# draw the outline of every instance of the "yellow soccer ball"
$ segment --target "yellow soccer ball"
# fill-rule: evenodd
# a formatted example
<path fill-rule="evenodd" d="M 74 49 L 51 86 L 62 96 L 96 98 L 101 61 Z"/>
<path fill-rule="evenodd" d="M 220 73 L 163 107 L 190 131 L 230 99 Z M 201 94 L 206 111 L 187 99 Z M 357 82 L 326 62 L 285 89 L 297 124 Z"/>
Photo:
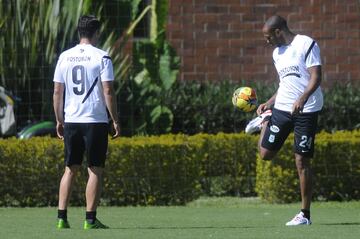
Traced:
<path fill-rule="evenodd" d="M 255 90 L 250 87 L 240 87 L 235 90 L 233 94 L 232 101 L 233 105 L 237 108 L 245 112 L 250 112 L 256 109 L 257 107 L 257 98 Z"/>

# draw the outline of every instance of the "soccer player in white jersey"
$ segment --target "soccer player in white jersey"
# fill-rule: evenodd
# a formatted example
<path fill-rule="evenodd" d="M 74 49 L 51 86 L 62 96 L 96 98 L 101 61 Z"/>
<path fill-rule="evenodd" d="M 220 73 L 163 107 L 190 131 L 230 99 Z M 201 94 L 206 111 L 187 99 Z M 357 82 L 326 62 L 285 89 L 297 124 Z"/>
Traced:
<path fill-rule="evenodd" d="M 82 162 L 84 152 L 87 158 L 88 180 L 86 188 L 86 218 L 83 229 L 108 228 L 97 219 L 96 215 L 102 184 L 102 178 L 108 144 L 108 132 L 109 124 L 108 113 L 112 120 L 114 131 L 114 138 L 119 136 L 120 132 L 117 115 L 117 105 L 113 85 L 113 68 L 111 59 L 106 52 L 95 47 L 99 37 L 100 22 L 93 16 L 81 16 L 78 22 L 79 44 L 72 48 L 63 52 L 58 59 L 54 75 L 54 86 L 53 103 L 57 124 L 57 136 L 65 141 L 65 171 L 60 183 L 57 228 L 70 228 L 67 218 L 67 211 L 73 182 Z"/>
<path fill-rule="evenodd" d="M 314 142 L 317 126 L 318 113 L 322 109 L 323 103 L 323 98 L 320 86 L 321 80 L 321 63 L 319 47 L 315 41 L 308 36 L 296 34 L 290 31 L 284 18 L 275 15 L 269 18 L 264 25 L 262 30 L 266 42 L 275 48 L 273 52 L 273 62 L 278 73 L 280 82 L 277 91 L 267 102 L 260 104 L 257 110 L 258 117 L 249 123 L 246 129 L 246 133 L 251 133 L 257 130 L 261 129 L 259 144 L 259 153 L 262 159 L 267 160 L 271 160 L 280 149 L 291 131 L 294 130 L 295 137 L 294 142 L 295 160 L 300 182 L 301 200 L 301 210 L 293 219 L 286 223 L 287 226 L 306 225 L 311 225 L 310 214 L 310 208 L 312 193 L 312 174 L 310 164 L 310 160 L 313 156 L 314 150 Z"/>

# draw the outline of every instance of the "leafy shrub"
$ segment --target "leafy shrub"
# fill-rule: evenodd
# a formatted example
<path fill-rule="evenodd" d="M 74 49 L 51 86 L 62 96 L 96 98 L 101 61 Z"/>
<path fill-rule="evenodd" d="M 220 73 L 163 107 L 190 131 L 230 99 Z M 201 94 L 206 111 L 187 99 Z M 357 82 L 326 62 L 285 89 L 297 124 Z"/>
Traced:
<path fill-rule="evenodd" d="M 171 87 L 166 90 L 161 90 L 162 87 L 157 86 L 153 84 L 143 85 L 143 89 L 139 89 L 138 85 L 131 79 L 124 84 L 124 89 L 120 94 L 120 113 L 122 130 L 123 134 L 130 136 L 141 133 L 141 134 L 154 135 L 165 132 L 167 128 L 172 134 L 181 133 L 189 135 L 200 133 L 207 133 L 214 134 L 222 132 L 227 133 L 231 133 L 243 131 L 248 121 L 256 116 L 255 112 L 249 113 L 242 112 L 234 108 L 231 101 L 232 95 L 236 88 L 244 85 L 248 85 L 254 88 L 258 93 L 259 103 L 267 100 L 275 91 L 274 85 L 269 85 L 257 84 L 246 82 L 236 83 L 225 80 L 220 82 L 206 82 L 188 81 L 184 82 L 176 81 Z M 156 124 L 150 123 L 151 119 L 151 112 L 155 107 L 160 105 L 165 106 L 160 109 L 169 109 L 168 113 L 172 117 L 166 117 L 167 120 L 160 121 L 156 120 Z"/>
<path fill-rule="evenodd" d="M 263 102 L 274 93 L 274 87 L 251 83 L 246 82 L 236 83 L 228 81 L 215 82 L 217 83 L 203 82 L 178 82 L 173 91 L 169 94 L 170 98 L 167 100 L 169 107 L 173 112 L 174 116 L 173 133 L 179 132 L 191 135 L 199 132 L 214 134 L 222 132 L 227 133 L 231 133 L 243 131 L 248 121 L 256 116 L 255 112 L 249 113 L 245 113 L 235 108 L 232 104 L 231 100 L 233 92 L 239 87 L 245 85 L 253 87 L 258 93 L 258 98 L 259 102 Z"/>
<path fill-rule="evenodd" d="M 339 132 L 334 134 L 322 133 L 317 135 L 315 155 L 312 161 L 312 166 L 314 173 L 314 188 L 313 197 L 317 200 L 343 200 L 360 199 L 360 131 L 352 132 Z M 292 202 L 300 200 L 300 195 L 299 182 L 292 149 L 293 138 L 287 140 L 282 149 L 274 160 L 270 161 L 263 161 L 257 158 L 256 181 L 256 190 L 259 196 L 265 200 L 271 202 Z"/>
<path fill-rule="evenodd" d="M 5 140 L 0 140 L 0 206 L 42 206 L 55 205 L 56 199 L 58 192 L 58 186 L 63 170 L 63 157 L 62 144 L 52 139 L 20 140 L 12 138 Z"/>
<path fill-rule="evenodd" d="M 104 189 L 101 202 L 104 205 L 181 205 L 196 198 L 202 194 L 213 195 L 254 195 L 255 161 L 255 137 L 241 134 L 220 134 L 218 135 L 198 135 L 194 136 L 176 135 L 169 135 L 145 137 L 122 138 L 110 141 L 104 181 Z M 0 206 L 57 206 L 58 186 L 64 169 L 63 158 L 63 142 L 57 139 L 40 137 L 21 141 L 13 138 L 0 141 L 0 202 Z M 84 168 L 77 179 L 71 199 L 71 205 L 84 205 L 84 194 L 87 176 L 87 172 Z"/>
<path fill-rule="evenodd" d="M 349 83 L 347 84 L 338 84 L 328 88 L 324 88 L 324 106 L 322 111 L 319 117 L 319 129 L 324 130 L 330 132 L 334 132 L 338 130 L 352 130 L 360 128 L 360 109 L 358 106 L 360 103 L 360 88 L 354 84 Z"/>
<path fill-rule="evenodd" d="M 192 137 L 195 138 L 202 138 L 203 143 L 201 148 L 202 152 L 201 166 L 202 172 L 201 182 L 203 191 L 203 194 L 210 196 L 255 196 L 255 176 L 256 141 L 257 137 L 243 134 L 225 134 L 221 133 L 216 135 L 207 135 L 201 134 Z"/>
<path fill-rule="evenodd" d="M 258 103 L 262 103 L 269 99 L 276 91 L 278 86 L 277 83 L 249 82 L 244 81 L 237 83 L 225 80 L 220 82 L 195 82 L 190 81 L 182 82 L 178 82 L 171 91 L 167 93 L 165 100 L 168 104 L 168 108 L 173 112 L 174 120 L 172 132 L 177 133 L 179 132 L 192 135 L 198 133 L 217 133 L 221 132 L 230 133 L 239 132 L 243 131 L 248 121 L 256 116 L 255 112 L 251 113 L 244 113 L 236 109 L 232 106 L 231 99 L 232 94 L 237 87 L 244 86 L 248 86 L 252 87 L 256 90 L 258 98 Z M 318 129 L 320 131 L 334 132 L 338 130 L 351 130 L 360 128 L 360 119 L 359 121 L 360 109 L 358 106 L 360 103 L 360 88 L 355 85 L 349 84 L 336 85 L 323 89 L 324 97 L 324 106 L 322 111 L 319 116 Z"/>
<path fill-rule="evenodd" d="M 221 133 L 216 135 L 199 134 L 192 136 L 180 135 L 168 135 L 145 137 L 122 138 L 110 141 L 104 181 L 104 189 L 101 201 L 102 205 L 180 205 L 195 199 L 201 195 L 216 196 L 230 195 L 235 196 L 252 196 L 257 194 L 265 200 L 272 202 L 293 202 L 299 200 L 299 188 L 293 153 L 291 136 L 287 141 L 275 159 L 271 162 L 257 160 L 257 137 L 243 134 L 227 134 Z M 0 206 L 57 206 L 58 186 L 64 169 L 63 158 L 63 142 L 55 138 L 40 137 L 26 140 L 12 138 L 0 141 Z M 344 132 L 334 134 L 324 133 L 317 135 L 315 156 L 312 162 L 315 174 L 314 189 L 314 200 L 343 200 L 360 199 L 360 131 Z M 87 176 L 85 167 L 77 179 L 71 199 L 71 205 L 85 205 L 84 193 Z"/>
<path fill-rule="evenodd" d="M 200 188 L 199 179 L 200 175 L 199 164 L 200 153 L 199 149 L 201 145 L 195 142 L 191 143 L 186 143 L 186 137 L 182 136 L 168 135 L 170 136 L 150 137 L 125 138 L 112 142 L 110 145 L 107 167 L 112 170 L 107 170 L 105 181 L 105 188 L 103 197 L 107 204 L 112 205 L 134 205 L 138 204 L 143 205 L 176 205 L 183 204 L 196 198 L 200 195 Z"/>

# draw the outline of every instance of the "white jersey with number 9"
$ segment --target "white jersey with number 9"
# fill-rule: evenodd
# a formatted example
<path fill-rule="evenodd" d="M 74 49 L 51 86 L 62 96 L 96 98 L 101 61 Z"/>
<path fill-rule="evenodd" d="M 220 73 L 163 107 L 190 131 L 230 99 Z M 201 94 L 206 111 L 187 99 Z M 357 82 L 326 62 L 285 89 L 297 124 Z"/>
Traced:
<path fill-rule="evenodd" d="M 63 52 L 60 56 L 56 66 L 53 82 L 56 82 L 65 84 L 65 99 L 64 103 L 65 121 L 67 123 L 107 123 L 108 119 L 101 81 L 114 81 L 112 61 L 106 52 L 89 44 L 80 44 L 72 48 Z"/>

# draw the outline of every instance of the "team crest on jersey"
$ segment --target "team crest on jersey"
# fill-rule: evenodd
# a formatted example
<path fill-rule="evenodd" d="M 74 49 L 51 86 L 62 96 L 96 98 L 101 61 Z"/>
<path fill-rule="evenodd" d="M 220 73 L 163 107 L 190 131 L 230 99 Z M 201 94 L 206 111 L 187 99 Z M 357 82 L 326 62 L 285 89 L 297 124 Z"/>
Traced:
<path fill-rule="evenodd" d="M 84 49 L 81 48 L 80 51 L 82 54 L 84 51 Z"/>
<path fill-rule="evenodd" d="M 270 128 L 271 131 L 275 133 L 278 133 L 280 130 L 278 126 L 274 125 L 273 124 Z"/>
<path fill-rule="evenodd" d="M 275 139 L 275 135 L 271 134 L 271 136 L 270 134 L 268 140 L 270 143 L 274 143 Z"/>

